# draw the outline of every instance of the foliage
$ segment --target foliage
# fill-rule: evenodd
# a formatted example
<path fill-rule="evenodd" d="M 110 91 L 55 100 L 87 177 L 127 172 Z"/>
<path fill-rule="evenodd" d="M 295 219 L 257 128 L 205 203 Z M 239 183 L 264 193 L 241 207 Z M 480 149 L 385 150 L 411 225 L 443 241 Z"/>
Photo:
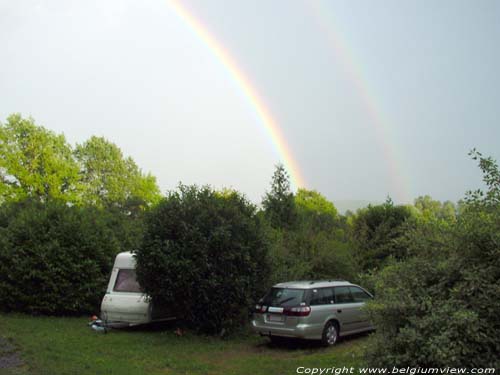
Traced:
<path fill-rule="evenodd" d="M 415 207 L 425 220 L 430 220 L 434 219 L 443 220 L 448 222 L 452 222 L 456 221 L 457 210 L 454 204 L 450 201 L 441 202 L 433 199 L 428 195 L 424 196 L 421 196 L 415 199 L 414 202 Z"/>
<path fill-rule="evenodd" d="M 290 228 L 295 224 L 296 216 L 296 209 L 294 200 L 294 196 L 290 189 L 290 177 L 282 164 L 278 164 L 273 175 L 271 185 L 271 191 L 266 193 L 262 203 L 264 209 L 264 213 L 271 226 L 275 228 Z"/>
<path fill-rule="evenodd" d="M 63 202 L 51 200 L 43 203 L 35 200 L 28 200 L 21 202 L 0 205 L 0 305 L 2 309 L 47 314 L 64 314 L 96 311 L 105 289 L 114 257 L 120 250 L 120 243 L 114 233 L 109 215 L 94 208 L 82 208 L 75 206 L 69 206 Z"/>
<path fill-rule="evenodd" d="M 434 222 L 415 230 L 411 235 L 411 253 L 415 255 L 406 261 L 395 264 L 384 269 L 376 280 L 377 302 L 370 309 L 377 331 L 375 342 L 368 353 L 371 365 L 377 366 L 488 367 L 500 366 L 497 355 L 500 350 L 500 326 L 498 294 L 500 290 L 500 249 L 497 244 L 500 239 L 500 215 L 475 214 L 460 219 L 456 227 L 444 229 Z"/>
<path fill-rule="evenodd" d="M 23 119 L 18 113 L 8 117 L 6 124 L 0 124 L 0 203 L 7 201 L 18 201 L 28 198 L 44 201 L 50 198 L 60 199 L 74 203 L 78 202 L 78 167 L 72 156 L 72 151 L 63 135 L 58 135 L 42 127 L 36 125 L 33 119 Z"/>
<path fill-rule="evenodd" d="M 496 161 L 490 157 L 483 157 L 483 155 L 474 148 L 469 154 L 473 160 L 478 161 L 479 166 L 483 173 L 483 182 L 487 185 L 487 190 L 485 193 L 480 189 L 473 191 L 468 191 L 466 195 L 465 202 L 471 205 L 479 205 L 483 207 L 498 207 L 500 204 L 500 170 Z"/>
<path fill-rule="evenodd" d="M 234 191 L 217 192 L 208 187 L 185 186 L 181 185 L 177 191 L 171 193 L 147 215 L 144 241 L 136 255 L 138 280 L 154 302 L 161 305 L 176 306 L 179 314 L 192 327 L 201 331 L 215 333 L 228 328 L 236 327 L 246 319 L 249 306 L 263 293 L 262 287 L 266 285 L 266 278 L 269 272 L 267 261 L 268 246 L 261 223 L 256 214 L 256 208 L 241 195 Z"/>
<path fill-rule="evenodd" d="M 382 270 L 376 279 L 377 301 L 368 308 L 377 327 L 375 338 L 368 352 L 369 363 L 374 366 L 425 367 L 500 367 L 499 353 L 500 349 L 500 302 L 498 298 L 500 290 L 500 208 L 496 201 L 496 193 L 500 188 L 500 180 L 490 177 L 499 175 L 497 166 L 490 158 L 480 163 L 489 189 L 486 193 L 468 194 L 467 200 L 455 224 L 450 225 L 442 221 L 421 222 L 406 235 L 405 242 L 409 258 L 403 262 L 396 263 Z"/>
<path fill-rule="evenodd" d="M 272 237 L 270 255 L 272 267 L 271 284 L 285 281 L 311 279 L 315 280 L 324 279 L 339 279 L 354 280 L 358 271 L 352 253 L 350 244 L 342 239 L 336 238 L 333 232 L 311 232 L 303 230 L 287 231 L 278 231 L 274 230 L 271 235 Z"/>
<path fill-rule="evenodd" d="M 300 188 L 294 198 L 297 214 L 301 226 L 309 226 L 317 231 L 326 230 L 331 230 L 339 220 L 338 212 L 333 203 L 329 201 L 317 191 L 312 191 Z"/>
<path fill-rule="evenodd" d="M 341 219 L 334 205 L 318 192 L 300 188 L 295 196 L 290 190 L 289 177 L 282 165 L 278 165 L 273 175 L 271 192 L 267 193 L 263 201 L 264 215 L 270 225 L 268 235 L 271 240 L 270 256 L 272 268 L 271 284 L 279 282 L 301 279 L 315 279 L 344 278 L 352 280 L 357 272 L 350 246 L 345 235 L 347 227 L 346 222 Z"/>
<path fill-rule="evenodd" d="M 117 207 L 134 212 L 139 211 L 159 200 L 159 190 L 155 179 L 151 174 L 143 175 L 137 165 L 130 157 L 125 158 L 119 148 L 114 144 L 101 137 L 93 136 L 83 144 L 77 146 L 75 150 L 75 156 L 80 165 L 82 180 L 84 187 L 82 199 L 84 203 L 101 207 Z"/>
<path fill-rule="evenodd" d="M 146 208 L 158 201 L 160 197 L 155 177 L 149 174 L 143 174 L 131 157 L 125 158 L 118 146 L 100 137 L 92 137 L 74 150 L 66 141 L 64 135 L 58 135 L 36 124 L 33 119 L 23 119 L 18 113 L 8 117 L 6 124 L 0 124 L 0 202 L 14 202 L 29 198 L 44 202 L 50 199 L 56 199 L 78 205 L 92 205 L 102 208 L 118 208 L 124 212 L 137 216 Z"/>
<path fill-rule="evenodd" d="M 335 206 L 318 192 L 299 189 L 295 197 L 296 215 L 296 224 L 293 228 L 285 229 L 270 229 L 270 235 L 272 239 L 270 252 L 272 265 L 272 283 L 301 279 L 323 279 L 344 278 L 353 281 L 358 271 L 352 253 L 352 248 L 345 235 L 347 227 L 345 222 L 338 214 Z"/>
<path fill-rule="evenodd" d="M 369 270 L 373 268 L 379 268 L 385 264 L 389 259 L 401 259 L 406 256 L 406 252 L 399 240 L 405 232 L 411 225 L 412 211 L 410 207 L 404 206 L 395 206 L 389 198 L 384 204 L 380 205 L 372 206 L 359 210 L 356 216 L 351 218 L 352 222 L 352 227 L 351 236 L 355 247 L 357 259 L 363 270 Z"/>

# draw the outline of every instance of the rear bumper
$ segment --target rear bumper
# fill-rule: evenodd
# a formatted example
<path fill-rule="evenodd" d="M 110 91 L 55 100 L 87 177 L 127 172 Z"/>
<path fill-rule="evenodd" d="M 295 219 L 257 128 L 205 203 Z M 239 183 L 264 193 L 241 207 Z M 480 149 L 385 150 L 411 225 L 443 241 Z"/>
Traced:
<path fill-rule="evenodd" d="M 290 337 L 306 339 L 320 339 L 321 335 L 316 332 L 317 331 L 314 326 L 307 324 L 298 324 L 292 327 L 277 326 L 266 323 L 253 319 L 251 323 L 252 330 L 257 333 L 263 336 L 271 336 Z"/>
<path fill-rule="evenodd" d="M 152 319 L 148 315 L 133 313 L 129 313 L 122 311 L 111 311 L 101 310 L 101 319 L 106 322 L 107 325 L 125 326 L 129 326 L 150 323 Z"/>
<path fill-rule="evenodd" d="M 101 304 L 101 319 L 108 324 L 111 323 L 134 325 L 148 323 L 151 321 L 151 311 L 149 302 L 140 296 L 128 295 L 105 295 Z"/>

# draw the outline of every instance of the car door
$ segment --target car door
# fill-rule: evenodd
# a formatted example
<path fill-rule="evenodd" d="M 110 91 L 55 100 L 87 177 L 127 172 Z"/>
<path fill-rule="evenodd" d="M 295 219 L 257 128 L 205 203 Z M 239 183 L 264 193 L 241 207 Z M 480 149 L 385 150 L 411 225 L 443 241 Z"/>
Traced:
<path fill-rule="evenodd" d="M 359 305 L 358 310 L 358 315 L 360 322 L 360 328 L 369 328 L 372 326 L 367 313 L 363 308 L 366 302 L 368 302 L 373 297 L 361 288 L 356 286 L 349 286 L 350 291 L 353 299 L 355 303 Z"/>
<path fill-rule="evenodd" d="M 338 286 L 334 288 L 335 307 L 336 315 L 340 322 L 340 335 L 361 329 L 362 325 L 359 309 L 362 304 L 355 302 L 348 286 Z"/>
<path fill-rule="evenodd" d="M 323 331 L 325 323 L 328 317 L 331 317 L 334 310 L 334 300 L 333 291 L 331 287 L 325 287 L 321 288 L 310 289 L 309 304 L 311 308 L 311 312 L 307 322 L 314 327 L 313 331 L 316 336 L 320 337 Z"/>

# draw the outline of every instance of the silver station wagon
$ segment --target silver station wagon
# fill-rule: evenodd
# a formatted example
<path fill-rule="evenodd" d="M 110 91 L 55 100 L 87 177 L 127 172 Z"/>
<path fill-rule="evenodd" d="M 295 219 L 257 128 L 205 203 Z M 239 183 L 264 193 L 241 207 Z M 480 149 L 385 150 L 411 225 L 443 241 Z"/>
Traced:
<path fill-rule="evenodd" d="M 290 337 L 321 340 L 325 346 L 334 345 L 339 337 L 374 329 L 368 318 L 367 314 L 361 309 L 367 301 L 374 297 L 360 286 L 345 281 L 329 280 L 327 281 L 298 281 L 276 284 L 268 293 L 255 307 L 252 323 L 252 330 L 264 336 L 269 336 L 272 340 L 277 337 Z"/>

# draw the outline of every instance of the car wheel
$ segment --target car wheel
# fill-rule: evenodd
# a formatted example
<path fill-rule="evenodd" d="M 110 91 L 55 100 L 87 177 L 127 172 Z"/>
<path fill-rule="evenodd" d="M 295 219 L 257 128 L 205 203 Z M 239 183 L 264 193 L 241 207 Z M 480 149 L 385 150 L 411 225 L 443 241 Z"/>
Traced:
<path fill-rule="evenodd" d="M 333 346 L 337 342 L 338 336 L 338 327 L 336 323 L 332 321 L 329 321 L 325 326 L 323 331 L 322 338 L 322 342 L 324 346 Z"/>

